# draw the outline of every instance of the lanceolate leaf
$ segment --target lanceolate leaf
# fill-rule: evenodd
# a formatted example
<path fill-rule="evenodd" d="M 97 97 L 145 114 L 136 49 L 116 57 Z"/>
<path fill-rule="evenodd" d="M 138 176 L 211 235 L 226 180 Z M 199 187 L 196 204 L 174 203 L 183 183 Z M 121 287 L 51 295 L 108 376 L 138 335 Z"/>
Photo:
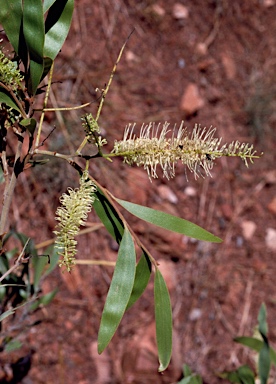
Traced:
<path fill-rule="evenodd" d="M 56 0 L 44 0 L 43 7 L 43 12 L 46 13 Z"/>
<path fill-rule="evenodd" d="M 39 291 L 40 287 L 40 285 L 39 287 L 41 277 L 46 265 L 48 262 L 48 258 L 45 256 L 41 256 L 35 255 L 37 256 L 32 257 L 32 261 L 34 269 L 34 279 L 33 283 L 34 287 L 34 291 L 37 293 Z"/>
<path fill-rule="evenodd" d="M 0 103 L 4 103 L 8 106 L 20 112 L 20 110 L 19 108 L 7 91 L 4 88 L 0 87 Z"/>
<path fill-rule="evenodd" d="M 0 23 L 5 30 L 5 32 L 16 53 L 19 53 L 19 47 L 20 39 L 19 39 L 23 13 L 22 10 L 22 0 L 1 0 L 0 11 Z"/>
<path fill-rule="evenodd" d="M 25 39 L 30 55 L 31 59 L 40 64 L 43 60 L 43 51 L 45 34 L 44 27 L 43 12 L 43 8 L 42 1 L 38 0 L 24 0 L 23 7 L 23 31 Z"/>
<path fill-rule="evenodd" d="M 268 380 L 269 376 L 270 366 L 270 351 L 268 339 L 267 337 L 268 327 L 266 319 L 266 308 L 264 304 L 263 303 L 260 309 L 258 317 L 259 327 L 259 331 L 263 339 L 263 344 L 262 349 L 261 349 L 259 354 L 258 369 L 261 382 L 261 384 L 266 384 Z"/>
<path fill-rule="evenodd" d="M 119 245 L 124 231 L 124 227 L 123 223 L 118 214 L 115 207 L 112 204 L 105 196 L 101 190 L 97 186 L 97 191 L 95 194 L 96 198 L 93 206 L 98 216 L 112 237 L 116 240 Z"/>
<path fill-rule="evenodd" d="M 156 269 L 154 284 L 154 293 L 155 311 L 156 333 L 158 351 L 159 361 L 159 372 L 164 371 L 168 366 L 171 358 L 172 350 L 172 312 L 169 294 L 166 284 L 162 275 L 158 269 Z"/>
<path fill-rule="evenodd" d="M 30 57 L 29 75 L 29 79 L 28 88 L 29 94 L 34 95 L 41 80 L 43 73 L 44 66 L 43 61 L 43 54 L 45 34 L 44 26 L 43 11 L 43 6 L 41 1 L 35 0 L 24 0 L 23 9 L 23 30 L 24 36 L 29 53 Z"/>
<path fill-rule="evenodd" d="M 123 223 L 118 214 L 115 207 L 112 204 L 105 196 L 98 186 L 97 192 L 95 193 L 96 197 L 95 201 L 93 206 L 98 216 L 108 231 L 115 240 L 120 244 L 124 229 Z M 128 309 L 137 301 L 144 291 L 147 286 L 150 277 L 151 271 L 151 264 L 148 256 L 146 252 L 142 249 L 143 253 L 136 267 L 135 279 L 133 288 L 129 302 L 126 309 Z"/>
<path fill-rule="evenodd" d="M 234 338 L 234 341 L 239 343 L 250 348 L 255 351 L 260 352 L 263 346 L 263 341 L 252 337 L 248 337 L 242 336 L 244 337 L 238 337 Z M 271 346 L 270 348 L 270 358 L 274 365 L 276 365 L 276 352 Z"/>
<path fill-rule="evenodd" d="M 235 370 L 236 371 L 226 372 L 220 373 L 219 375 L 222 379 L 226 379 L 230 382 L 232 383 L 247 384 L 253 384 L 255 383 L 255 379 L 253 371 L 246 365 L 244 365 Z"/>
<path fill-rule="evenodd" d="M 136 258 L 134 244 L 131 236 L 128 230 L 125 229 L 118 253 L 118 257 L 114 271 L 114 272 L 102 315 L 98 337 L 98 352 L 102 353 L 111 340 L 126 310 L 133 287 L 135 275 L 135 270 Z"/>
<path fill-rule="evenodd" d="M 45 26 L 45 30 L 46 34 L 44 50 L 44 55 L 54 60 L 61 48 L 68 34 L 70 28 L 74 6 L 74 0 L 56 0 L 54 4 L 50 8 L 46 19 Z"/>
<path fill-rule="evenodd" d="M 193 238 L 200 240 L 214 242 L 221 242 L 222 240 L 209 232 L 198 226 L 188 221 L 172 215 L 146 207 L 142 206 L 122 200 L 116 199 L 118 203 L 131 213 L 141 219 L 155 225 L 166 229 L 175 232 L 180 233 Z"/>
<path fill-rule="evenodd" d="M 128 309 L 140 298 L 147 286 L 150 278 L 151 272 L 151 263 L 148 256 L 144 251 L 136 267 L 135 279 L 134 284 L 130 298 L 126 309 Z"/>

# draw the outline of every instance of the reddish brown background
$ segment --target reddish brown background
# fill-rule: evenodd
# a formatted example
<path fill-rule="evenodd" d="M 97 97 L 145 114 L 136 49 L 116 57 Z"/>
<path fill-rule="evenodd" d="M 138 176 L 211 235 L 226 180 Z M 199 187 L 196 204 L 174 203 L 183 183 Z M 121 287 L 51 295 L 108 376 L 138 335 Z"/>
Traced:
<path fill-rule="evenodd" d="M 275 230 L 276 200 L 275 146 L 276 60 L 276 4 L 274 0 L 167 1 L 79 0 L 76 5 L 71 32 L 56 63 L 54 80 L 59 82 L 52 87 L 51 104 L 58 106 L 72 106 L 96 99 L 95 88 L 103 88 L 108 81 L 114 63 L 127 36 L 135 28 L 119 64 L 99 122 L 111 149 L 113 140 L 121 138 L 126 124 L 136 122 L 138 128 L 144 122 L 168 120 L 173 125 L 184 120 L 189 130 L 196 124 L 217 126 L 217 134 L 226 142 L 237 140 L 253 143 L 264 156 L 248 169 L 241 160 L 225 158 L 215 164 L 211 178 L 195 180 L 179 165 L 175 180 L 157 179 L 150 183 L 144 169 L 127 167 L 118 159 L 112 163 L 96 160 L 91 166 L 90 173 L 118 197 L 166 211 L 192 221 L 224 239 L 223 244 L 211 244 L 193 241 L 182 236 L 157 229 L 126 215 L 136 231 L 149 247 L 164 272 L 172 297 L 174 325 L 174 343 L 172 363 L 163 376 L 157 373 L 158 364 L 155 343 L 153 295 L 152 282 L 141 300 L 128 312 L 110 346 L 102 356 L 97 356 L 96 343 L 100 316 L 112 274 L 112 267 L 77 266 L 71 275 L 56 270 L 43 284 L 45 293 L 58 286 L 60 291 L 51 305 L 38 315 L 45 322 L 23 334 L 26 352 L 32 347 L 35 351 L 32 368 L 24 383 L 78 383 L 83 384 L 132 383 L 174 383 L 180 379 L 182 363 L 186 363 L 209 384 L 218 383 L 217 372 L 247 363 L 254 367 L 253 355 L 232 341 L 234 336 L 252 333 L 257 321 L 257 314 L 262 301 L 267 303 L 271 341 L 276 345 L 275 249 L 266 239 L 268 227 Z M 18 229 L 40 241 L 53 236 L 54 214 L 60 194 L 69 186 L 77 186 L 76 173 L 61 161 L 51 160 L 48 167 L 30 172 L 21 178 L 13 214 Z M 71 148 L 77 148 L 83 134 L 80 119 L 81 111 L 49 115 L 45 133 L 57 125 L 50 148 L 57 150 L 68 147 L 67 130 Z M 103 229 L 80 238 L 78 258 L 116 260 L 116 246 Z M 256 224 L 256 232 L 247 234 L 249 222 Z M 199 94 L 190 95 L 192 83 Z M 96 111 L 97 104 L 92 104 L 92 112 Z M 31 195 L 34 200 L 25 199 Z"/>

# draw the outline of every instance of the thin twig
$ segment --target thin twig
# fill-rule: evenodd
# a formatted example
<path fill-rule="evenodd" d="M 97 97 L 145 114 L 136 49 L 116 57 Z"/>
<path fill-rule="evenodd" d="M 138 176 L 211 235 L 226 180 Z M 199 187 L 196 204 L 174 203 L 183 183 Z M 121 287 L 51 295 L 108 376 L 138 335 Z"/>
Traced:
<path fill-rule="evenodd" d="M 135 29 L 134 28 L 127 38 L 120 51 L 117 59 L 115 64 L 113 68 L 108 82 L 106 87 L 102 90 L 102 95 L 95 120 L 97 122 L 100 116 L 106 96 L 108 92 L 112 82 L 115 73 L 120 60 L 126 45 L 128 41 L 133 33 Z M 82 150 L 87 143 L 88 141 L 88 137 L 86 136 L 75 153 L 80 154 Z"/>
<path fill-rule="evenodd" d="M 26 248 L 30 240 L 30 238 L 28 238 L 21 252 L 14 265 L 7 271 L 1 276 L 0 281 L 0 282 L 4 280 L 6 277 L 7 276 L 11 273 L 23 263 L 22 259 L 23 259 L 25 251 Z M 26 261 L 26 259 L 23 260 Z"/>
<path fill-rule="evenodd" d="M 52 63 L 51 68 L 49 74 L 48 83 L 44 100 L 43 105 L 43 109 L 41 114 L 40 119 L 38 130 L 38 132 L 36 138 L 35 148 L 39 146 L 40 138 L 42 130 L 42 125 L 44 120 L 45 114 L 44 109 L 46 108 L 48 100 L 51 84 L 53 73 L 54 63 Z"/>

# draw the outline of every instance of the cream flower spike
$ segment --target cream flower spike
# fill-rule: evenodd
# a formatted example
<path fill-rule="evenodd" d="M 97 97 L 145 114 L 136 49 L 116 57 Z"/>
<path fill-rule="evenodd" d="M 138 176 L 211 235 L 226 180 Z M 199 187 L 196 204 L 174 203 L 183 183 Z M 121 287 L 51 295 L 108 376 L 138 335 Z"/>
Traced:
<path fill-rule="evenodd" d="M 225 144 L 221 146 L 221 138 L 214 137 L 216 130 L 215 128 L 202 128 L 196 124 L 191 134 L 188 133 L 182 122 L 178 130 L 174 127 L 169 138 L 167 134 L 171 131 L 169 128 L 169 123 L 165 122 L 161 129 L 161 124 L 150 123 L 141 127 L 139 138 L 134 133 L 135 124 L 129 124 L 125 130 L 123 140 L 115 142 L 113 152 L 117 156 L 122 156 L 127 164 L 132 165 L 143 166 L 150 178 L 157 178 L 157 167 L 160 166 L 163 172 L 163 176 L 169 179 L 175 176 L 175 166 L 179 160 L 194 174 L 195 178 L 206 175 L 211 177 L 211 172 L 215 159 L 224 156 L 236 156 L 241 158 L 248 167 L 248 160 L 253 163 L 253 159 L 260 158 L 253 149 L 253 145 L 237 142 L 233 142 L 229 145 Z"/>
<path fill-rule="evenodd" d="M 80 179 L 80 187 L 77 189 L 68 188 L 68 194 L 64 194 L 59 198 L 62 206 L 57 209 L 56 214 L 57 215 L 56 219 L 59 223 L 56 231 L 54 231 L 57 237 L 55 242 L 58 254 L 62 256 L 62 259 L 59 264 L 60 267 L 65 266 L 68 271 L 69 272 L 75 263 L 76 248 L 77 242 L 75 238 L 79 231 L 80 226 L 84 225 L 88 214 L 91 210 L 95 199 L 94 194 L 96 188 L 90 179 L 87 171 L 84 171 L 82 176 Z"/>

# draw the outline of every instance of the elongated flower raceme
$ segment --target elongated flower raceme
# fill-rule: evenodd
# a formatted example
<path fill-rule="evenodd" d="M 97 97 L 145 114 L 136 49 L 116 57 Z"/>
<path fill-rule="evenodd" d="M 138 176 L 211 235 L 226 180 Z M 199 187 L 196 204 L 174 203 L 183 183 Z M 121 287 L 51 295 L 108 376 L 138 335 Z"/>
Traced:
<path fill-rule="evenodd" d="M 59 221 L 57 228 L 54 232 L 57 236 L 55 241 L 58 252 L 62 257 L 62 258 L 59 264 L 61 268 L 64 265 L 69 272 L 75 263 L 76 248 L 77 242 L 75 238 L 79 231 L 80 226 L 85 224 L 88 214 L 91 210 L 94 200 L 93 194 L 96 190 L 96 188 L 88 176 L 88 172 L 84 171 L 82 176 L 80 179 L 80 187 L 74 190 L 68 187 L 68 194 L 63 194 L 60 199 L 61 205 L 56 212 L 56 220 Z"/>
<path fill-rule="evenodd" d="M 132 165 L 143 166 L 150 178 L 157 178 L 157 166 L 160 166 L 163 172 L 163 176 L 169 179 L 175 176 L 175 166 L 179 160 L 194 174 L 195 178 L 206 175 L 211 176 L 211 170 L 214 164 L 214 160 L 223 156 L 236 156 L 241 158 L 248 167 L 248 160 L 253 163 L 253 158 L 259 158 L 253 148 L 253 145 L 242 143 L 235 141 L 229 144 L 225 144 L 221 146 L 221 138 L 214 137 L 216 129 L 211 127 L 207 129 L 196 124 L 191 134 L 188 133 L 182 122 L 179 128 L 174 127 L 171 133 L 169 127 L 169 123 L 165 122 L 161 129 L 161 124 L 156 125 L 152 122 L 147 125 L 142 125 L 139 138 L 134 133 L 135 124 L 130 124 L 126 127 L 123 140 L 115 142 L 113 151 L 113 155 L 122 156 L 127 164 Z"/>

